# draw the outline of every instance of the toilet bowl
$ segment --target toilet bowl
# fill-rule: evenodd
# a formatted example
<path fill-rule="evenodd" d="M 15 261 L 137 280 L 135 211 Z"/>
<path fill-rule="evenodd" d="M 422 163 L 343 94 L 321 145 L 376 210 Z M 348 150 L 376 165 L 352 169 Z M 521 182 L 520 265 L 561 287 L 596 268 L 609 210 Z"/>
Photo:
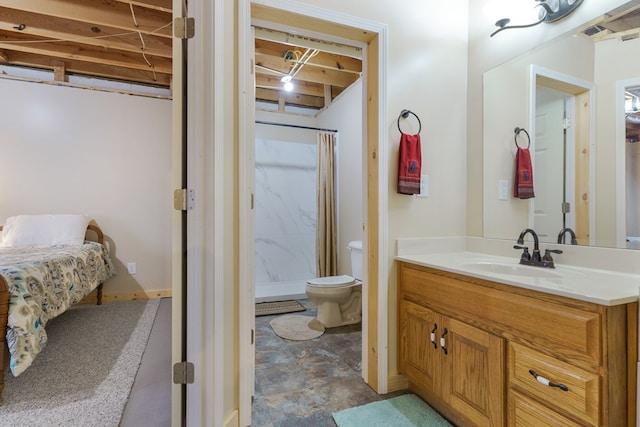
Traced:
<path fill-rule="evenodd" d="M 345 275 L 324 277 L 308 280 L 305 291 L 310 300 L 318 305 L 316 318 L 327 328 L 355 324 L 361 322 L 362 304 L 362 292 L 361 273 L 362 241 L 349 242 L 348 246 L 351 251 L 351 260 L 352 274 L 356 277 Z"/>

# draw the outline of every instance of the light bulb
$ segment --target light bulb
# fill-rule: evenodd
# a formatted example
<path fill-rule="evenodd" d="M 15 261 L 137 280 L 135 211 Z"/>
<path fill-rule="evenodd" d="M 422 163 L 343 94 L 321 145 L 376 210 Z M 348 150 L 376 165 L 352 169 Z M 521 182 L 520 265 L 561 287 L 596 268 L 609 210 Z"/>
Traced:
<path fill-rule="evenodd" d="M 294 87 L 293 83 L 290 82 L 292 81 L 286 81 L 284 85 L 284 87 L 285 91 L 290 92 L 292 91 Z"/>

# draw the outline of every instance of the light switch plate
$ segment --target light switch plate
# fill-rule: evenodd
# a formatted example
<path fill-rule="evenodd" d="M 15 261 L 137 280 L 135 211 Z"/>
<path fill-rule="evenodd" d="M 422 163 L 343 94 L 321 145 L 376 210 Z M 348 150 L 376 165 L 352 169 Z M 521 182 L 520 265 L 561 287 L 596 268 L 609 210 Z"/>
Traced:
<path fill-rule="evenodd" d="M 507 180 L 499 180 L 498 187 L 498 199 L 501 200 L 508 200 L 509 188 L 509 181 Z"/>
<path fill-rule="evenodd" d="M 422 176 L 421 174 L 420 187 L 420 193 L 416 196 L 421 197 L 428 197 L 429 190 L 428 185 L 428 175 L 424 174 Z"/>

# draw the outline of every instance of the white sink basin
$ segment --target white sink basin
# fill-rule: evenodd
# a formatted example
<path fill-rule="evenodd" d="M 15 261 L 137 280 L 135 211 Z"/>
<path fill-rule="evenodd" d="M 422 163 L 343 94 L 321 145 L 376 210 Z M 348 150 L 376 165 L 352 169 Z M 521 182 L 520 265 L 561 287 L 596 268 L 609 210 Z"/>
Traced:
<path fill-rule="evenodd" d="M 464 263 L 464 267 L 473 270 L 482 271 L 496 274 L 500 274 L 524 277 L 553 278 L 559 278 L 563 276 L 549 268 L 528 266 L 519 264 L 499 263 L 487 261 L 479 261 L 477 262 Z"/>

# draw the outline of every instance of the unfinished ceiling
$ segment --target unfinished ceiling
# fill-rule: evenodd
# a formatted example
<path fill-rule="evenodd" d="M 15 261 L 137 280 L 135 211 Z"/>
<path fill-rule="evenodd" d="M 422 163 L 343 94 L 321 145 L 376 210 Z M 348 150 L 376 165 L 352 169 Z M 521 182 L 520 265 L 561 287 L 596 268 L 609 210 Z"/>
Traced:
<path fill-rule="evenodd" d="M 613 10 L 597 19 L 581 32 L 595 41 L 600 41 L 615 38 L 620 38 L 624 40 L 640 37 L 640 0 L 634 0 L 618 8 Z"/>
<path fill-rule="evenodd" d="M 172 0 L 0 0 L 0 64 L 54 71 L 54 80 L 66 81 L 69 75 L 89 76 L 170 89 L 172 72 Z M 268 30 L 258 29 L 256 33 L 255 56 L 256 100 L 321 109 L 360 77 L 362 66 L 359 49 Z M 283 89 L 282 75 L 292 75 L 293 90 L 289 93 Z"/>
<path fill-rule="evenodd" d="M 284 104 L 320 109 L 329 105 L 333 99 L 358 79 L 362 72 L 361 49 L 353 47 L 261 28 L 255 28 L 255 72 L 256 100 Z M 293 86 L 290 91 L 284 90 L 286 79 L 289 79 Z"/>
<path fill-rule="evenodd" d="M 0 63 L 55 71 L 57 80 L 63 80 L 67 74 L 85 75 L 163 87 L 170 87 L 172 68 L 172 0 L 0 0 Z"/>

